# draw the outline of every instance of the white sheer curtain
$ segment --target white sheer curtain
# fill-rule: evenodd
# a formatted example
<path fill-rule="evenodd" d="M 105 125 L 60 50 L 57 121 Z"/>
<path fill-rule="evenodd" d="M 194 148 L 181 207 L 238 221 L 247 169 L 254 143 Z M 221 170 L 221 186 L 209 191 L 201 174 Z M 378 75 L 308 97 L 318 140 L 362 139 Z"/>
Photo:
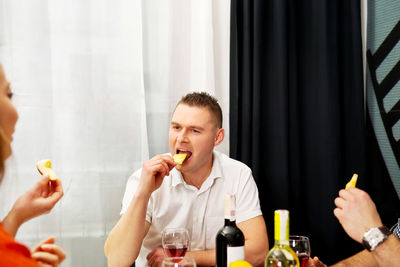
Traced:
<path fill-rule="evenodd" d="M 207 91 L 215 95 L 220 99 L 225 118 L 224 126 L 228 131 L 229 34 L 230 4 L 228 0 L 213 1 L 179 0 L 169 1 L 95 0 L 0 0 L 0 61 L 3 65 L 15 95 L 14 102 L 20 114 L 13 143 L 14 156 L 7 162 L 7 174 L 0 188 L 0 216 L 4 217 L 14 200 L 34 183 L 38 176 L 35 166 L 36 161 L 45 158 L 51 158 L 64 186 L 65 196 L 50 214 L 34 219 L 21 227 L 16 239 L 32 247 L 40 240 L 54 234 L 58 243 L 66 250 L 68 257 L 62 266 L 107 266 L 103 253 L 103 244 L 109 231 L 117 221 L 126 180 L 132 171 L 140 167 L 142 161 L 154 155 L 168 151 L 167 137 L 170 114 L 177 100 L 185 93 L 196 90 Z M 227 138 L 219 149 L 228 153 Z"/>
<path fill-rule="evenodd" d="M 154 155 L 163 151 L 168 151 L 168 139 L 169 119 L 178 100 L 185 94 L 192 91 L 206 91 L 217 97 L 223 110 L 224 126 L 227 135 L 225 140 L 217 149 L 228 154 L 229 150 L 229 50 L 230 24 L 230 0 L 177 0 L 171 1 L 145 0 L 143 4 L 143 31 L 144 75 L 148 129 L 150 156 Z"/>

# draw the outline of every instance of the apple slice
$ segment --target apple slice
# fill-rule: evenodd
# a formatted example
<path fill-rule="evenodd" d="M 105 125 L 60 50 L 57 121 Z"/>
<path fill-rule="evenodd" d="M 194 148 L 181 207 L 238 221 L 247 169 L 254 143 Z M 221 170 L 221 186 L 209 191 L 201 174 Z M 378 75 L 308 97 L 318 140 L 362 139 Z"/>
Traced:
<path fill-rule="evenodd" d="M 346 185 L 345 189 L 348 189 L 350 187 L 356 187 L 357 179 L 358 179 L 358 175 L 356 174 L 354 174 L 351 179 Z"/>
<path fill-rule="evenodd" d="M 186 153 L 182 153 L 180 154 L 175 154 L 173 157 L 174 162 L 181 165 L 185 159 L 186 159 L 187 155 Z"/>
<path fill-rule="evenodd" d="M 42 160 L 38 162 L 37 162 L 36 166 L 38 170 L 42 175 L 44 174 L 48 174 L 51 181 L 54 181 L 58 179 L 58 177 L 54 170 L 51 167 L 51 161 L 47 159 L 46 160 Z"/>

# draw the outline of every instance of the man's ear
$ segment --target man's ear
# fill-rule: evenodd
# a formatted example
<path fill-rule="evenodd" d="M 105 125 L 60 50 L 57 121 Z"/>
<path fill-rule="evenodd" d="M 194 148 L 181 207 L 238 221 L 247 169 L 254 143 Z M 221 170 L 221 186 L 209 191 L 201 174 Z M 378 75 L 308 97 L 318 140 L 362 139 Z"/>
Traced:
<path fill-rule="evenodd" d="M 214 146 L 217 146 L 218 145 L 224 140 L 225 132 L 223 128 L 219 128 L 217 131 L 216 138 L 215 136 Z"/>

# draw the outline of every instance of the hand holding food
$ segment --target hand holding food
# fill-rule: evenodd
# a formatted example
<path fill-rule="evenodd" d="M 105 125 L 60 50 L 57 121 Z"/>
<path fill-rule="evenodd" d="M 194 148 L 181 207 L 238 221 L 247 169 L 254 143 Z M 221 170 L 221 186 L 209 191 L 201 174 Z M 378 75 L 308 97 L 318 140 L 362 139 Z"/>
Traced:
<path fill-rule="evenodd" d="M 349 236 L 361 244 L 364 233 L 374 227 L 382 226 L 381 220 L 374 203 L 370 197 L 365 191 L 351 187 L 346 190 L 339 190 L 339 196 L 334 200 L 336 207 L 334 210 L 334 214 L 338 219 L 343 228 Z"/>
<path fill-rule="evenodd" d="M 51 167 L 51 161 L 49 160 L 42 160 L 38 162 L 37 162 L 36 166 L 38 170 L 42 175 L 47 174 L 49 175 L 49 179 L 52 181 L 54 181 L 58 179 L 58 177 L 54 170 Z"/>
<path fill-rule="evenodd" d="M 14 236 L 21 224 L 29 220 L 42 214 L 50 212 L 56 203 L 60 200 L 63 195 L 63 190 L 61 182 L 59 179 L 51 181 L 47 173 L 45 174 L 34 184 L 35 185 L 23 194 L 17 199 L 9 213 L 3 221 L 3 226 Z"/>

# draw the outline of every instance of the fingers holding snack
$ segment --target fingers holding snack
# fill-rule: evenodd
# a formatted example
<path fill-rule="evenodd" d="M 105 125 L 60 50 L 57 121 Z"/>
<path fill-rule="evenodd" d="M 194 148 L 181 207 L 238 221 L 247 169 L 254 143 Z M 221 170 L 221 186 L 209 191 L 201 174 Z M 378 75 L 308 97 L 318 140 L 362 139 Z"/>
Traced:
<path fill-rule="evenodd" d="M 58 179 L 58 177 L 56 173 L 52 168 L 51 165 L 51 161 L 48 159 L 44 159 L 46 160 L 42 160 L 38 162 L 37 162 L 36 166 L 38 170 L 42 175 L 47 174 L 49 175 L 49 179 L 52 181 L 54 181 Z"/>
<path fill-rule="evenodd" d="M 146 195 L 150 194 L 160 186 L 165 176 L 169 176 L 169 173 L 176 165 L 171 156 L 167 155 L 158 155 L 154 157 L 144 162 L 143 161 L 141 176 L 141 180 L 140 192 Z"/>
<path fill-rule="evenodd" d="M 42 191 L 41 196 L 43 197 L 47 197 L 51 196 L 51 197 L 56 203 L 63 195 L 63 191 L 61 182 L 58 177 L 56 173 L 52 168 L 51 162 L 49 159 L 45 159 L 38 162 L 37 162 L 36 166 L 39 172 L 39 173 L 43 175 L 38 186 L 42 187 Z M 47 182 L 48 186 L 45 186 Z"/>

